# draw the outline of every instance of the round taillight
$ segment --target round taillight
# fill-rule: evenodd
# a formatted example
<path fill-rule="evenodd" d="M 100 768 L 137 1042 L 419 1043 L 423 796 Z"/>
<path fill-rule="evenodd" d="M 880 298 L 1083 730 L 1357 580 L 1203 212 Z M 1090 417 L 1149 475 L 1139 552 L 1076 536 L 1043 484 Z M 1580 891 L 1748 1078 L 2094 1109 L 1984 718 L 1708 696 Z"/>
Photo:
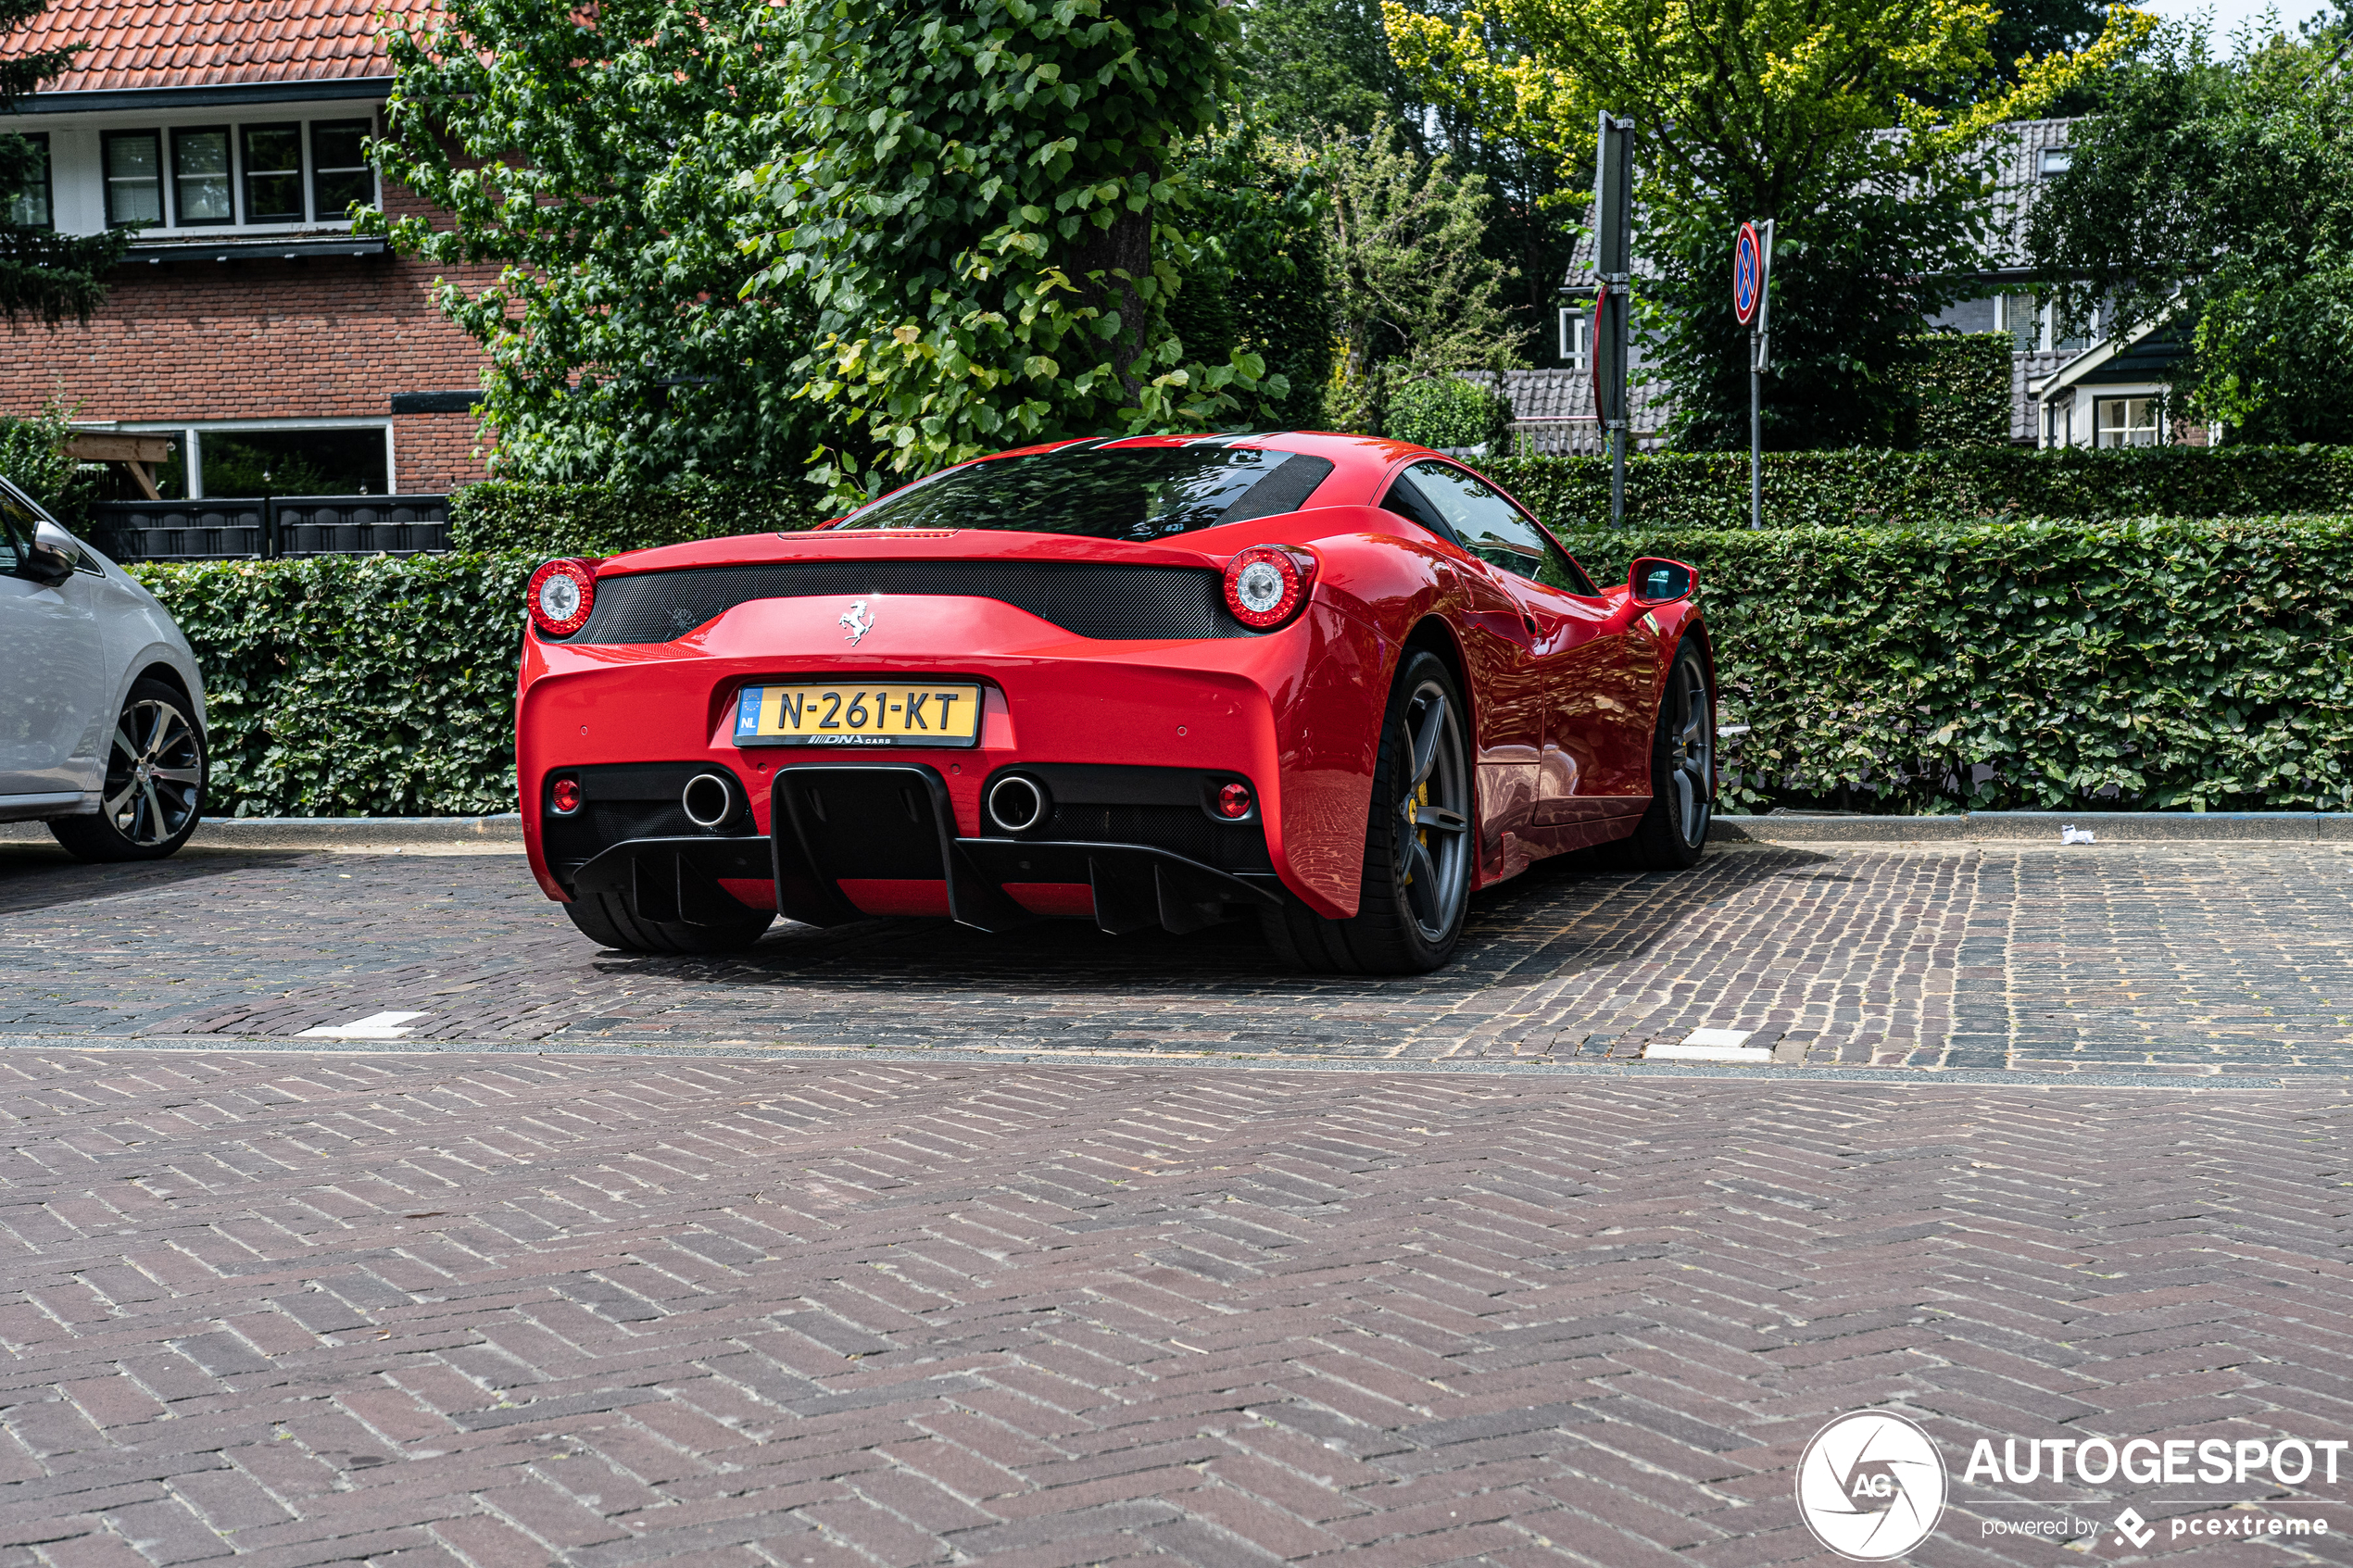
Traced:
<path fill-rule="evenodd" d="M 1237 782 L 1228 782 L 1220 788 L 1217 797 L 1217 808 L 1220 814 L 1227 819 L 1239 820 L 1249 816 L 1253 803 L 1252 794 L 1248 786 Z"/>
<path fill-rule="evenodd" d="M 553 811 L 560 816 L 577 813 L 582 802 L 582 793 L 579 784 L 574 780 L 566 778 L 556 781 L 552 787 L 550 798 Z"/>
<path fill-rule="evenodd" d="M 1229 610 L 1245 625 L 1255 630 L 1271 630 L 1291 618 L 1306 600 L 1315 567 L 1313 555 L 1271 546 L 1259 546 L 1241 550 L 1228 562 L 1224 580 L 1225 597 Z"/>
<path fill-rule="evenodd" d="M 576 559 L 561 559 L 546 562 L 533 574 L 525 593 L 531 619 L 542 634 L 552 636 L 567 636 L 579 630 L 592 612 L 595 597 L 595 573 L 589 562 Z"/>

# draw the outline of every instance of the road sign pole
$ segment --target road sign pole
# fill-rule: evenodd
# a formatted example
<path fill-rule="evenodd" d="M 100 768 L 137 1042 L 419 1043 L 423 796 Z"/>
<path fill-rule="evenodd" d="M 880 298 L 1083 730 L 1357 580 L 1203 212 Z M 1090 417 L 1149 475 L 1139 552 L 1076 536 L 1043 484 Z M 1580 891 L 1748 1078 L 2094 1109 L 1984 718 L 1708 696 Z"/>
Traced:
<path fill-rule="evenodd" d="M 1751 390 L 1750 429 L 1751 442 L 1751 528 L 1762 528 L 1761 438 L 1761 378 L 1769 362 L 1769 274 L 1774 222 L 1768 219 L 1762 226 L 1744 221 L 1736 235 L 1733 261 L 1732 301 L 1737 322 L 1748 328 Z"/>
<path fill-rule="evenodd" d="M 1761 370 L 1759 360 L 1762 334 L 1753 327 L 1750 333 L 1751 387 L 1750 430 L 1752 467 L 1751 525 L 1753 529 L 1762 529 L 1761 483 Z"/>
<path fill-rule="evenodd" d="M 1604 110 L 1598 117 L 1595 194 L 1596 220 L 1595 269 L 1600 287 L 1593 345 L 1597 419 L 1609 438 L 1612 461 L 1611 522 L 1623 524 L 1627 438 L 1628 318 L 1630 296 L 1630 205 L 1632 119 L 1615 117 Z"/>

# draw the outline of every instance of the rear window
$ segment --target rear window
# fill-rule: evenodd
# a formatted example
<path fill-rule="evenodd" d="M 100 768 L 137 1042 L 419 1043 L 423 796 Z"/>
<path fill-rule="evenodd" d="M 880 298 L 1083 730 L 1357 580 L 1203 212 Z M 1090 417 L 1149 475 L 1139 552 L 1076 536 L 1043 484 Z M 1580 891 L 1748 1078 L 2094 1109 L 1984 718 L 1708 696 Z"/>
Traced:
<path fill-rule="evenodd" d="M 837 529 L 984 529 L 1144 541 L 1298 509 L 1335 467 L 1327 458 L 1249 447 L 1216 445 L 1105 447 L 1089 445 L 976 462 L 917 482 L 849 515 Z"/>

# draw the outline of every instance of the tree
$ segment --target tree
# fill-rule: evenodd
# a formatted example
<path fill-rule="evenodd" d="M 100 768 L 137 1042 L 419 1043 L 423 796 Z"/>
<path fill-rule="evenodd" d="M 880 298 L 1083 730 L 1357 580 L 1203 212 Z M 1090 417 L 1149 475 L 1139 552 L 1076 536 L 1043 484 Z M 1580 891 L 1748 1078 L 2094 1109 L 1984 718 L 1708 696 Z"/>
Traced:
<path fill-rule="evenodd" d="M 1906 417 L 1906 364 L 1921 318 L 1971 291 L 1994 222 L 1992 163 L 1999 121 L 2031 115 L 2138 44 L 2147 19 L 2120 10 L 2093 49 L 2024 67 L 2016 84 L 1944 116 L 1933 102 L 1993 69 L 1987 41 L 1994 13 L 1971 0 L 1700 0 L 1669 8 L 1653 0 L 1506 0 L 1454 21 L 1417 15 L 1389 0 L 1384 13 L 1399 56 L 1434 95 L 1448 94 L 1494 130 L 1552 155 L 1574 184 L 1589 183 L 1595 111 L 1632 113 L 1642 138 L 1636 302 L 1656 371 L 1674 392 L 1677 440 L 1698 448 L 1745 445 L 1749 409 L 1744 336 L 1725 303 L 1731 234 L 1743 219 L 1777 220 L 1773 312 L 1775 370 L 1767 386 L 1766 440 L 1776 447 L 1881 445 L 1893 440 Z"/>
<path fill-rule="evenodd" d="M 2353 93 L 2342 39 L 2329 34 L 2291 42 L 2270 22 L 2240 35 L 2234 58 L 2214 59 L 2198 30 L 2170 24 L 2145 58 L 2108 78 L 2098 111 L 2073 129 L 2071 168 L 2045 183 L 2029 217 L 2028 250 L 2072 325 L 2104 306 L 2111 337 L 2163 319 L 2187 351 L 2170 371 L 2177 415 L 2230 427 L 2236 438 L 2268 443 L 2353 442 L 2353 410 L 2344 393 L 2353 383 Z"/>
<path fill-rule="evenodd" d="M 570 10 L 517 0 L 452 0 L 389 41 L 398 78 L 378 166 L 451 219 L 362 215 L 362 226 L 435 261 L 502 267 L 490 287 L 442 286 L 440 307 L 485 347 L 484 424 L 498 433 L 497 470 L 524 477 L 658 482 L 686 475 L 819 480 L 837 502 L 981 452 L 1051 437 L 1200 426 L 1250 411 L 1237 397 L 1261 390 L 1258 361 L 1246 354 L 1219 367 L 1183 362 L 1164 310 L 1190 253 L 1180 224 L 1189 189 L 1174 154 L 1216 117 L 1227 82 L 1217 50 L 1232 31 L 1211 0 L 1170 0 L 1110 15 L 1101 0 L 978 0 L 974 4 L 621 0 Z"/>
<path fill-rule="evenodd" d="M 94 234 L 68 234 L 29 220 L 19 201 L 0 210 L 0 315 L 12 326 L 25 316 L 54 331 L 69 317 L 84 326 L 107 294 L 106 273 L 120 262 L 133 236 L 129 231 L 112 230 Z M 41 82 L 62 73 L 88 45 L 73 44 L 55 49 L 14 54 L 0 61 L 0 113 L 17 112 L 18 100 L 33 93 Z M 44 150 L 15 131 L 0 131 L 0 191 L 14 193 L 37 188 L 45 181 Z M 0 35 L 19 32 L 46 9 L 47 0 L 0 0 Z"/>
<path fill-rule="evenodd" d="M 794 362 L 795 394 L 825 415 L 831 438 L 814 475 L 843 499 L 997 448 L 1076 434 L 1200 428 L 1246 408 L 1238 393 L 1287 394 L 1247 350 L 1216 366 L 1187 360 L 1166 308 L 1192 251 L 1178 225 L 1192 195 L 1181 151 L 1219 119 L 1231 82 L 1227 59 L 1238 25 L 1217 0 L 1147 0 L 1114 6 L 1098 0 L 966 0 L 958 5 L 812 3 L 766 8 L 759 45 L 788 82 L 786 107 L 760 121 L 776 152 L 741 180 L 761 209 L 752 253 L 762 264 L 745 297 L 805 298 L 815 311 L 815 349 Z"/>
<path fill-rule="evenodd" d="M 436 294 L 441 309 L 484 345 L 483 423 L 498 433 L 497 470 L 520 477 L 645 483 L 688 475 L 799 478 L 819 419 L 791 398 L 799 383 L 785 372 L 801 348 L 812 314 L 789 296 L 738 297 L 760 266 L 739 248 L 751 205 L 736 178 L 769 151 L 752 137 L 752 118 L 781 104 L 784 82 L 757 49 L 761 6 L 689 8 L 668 0 L 612 0 L 577 10 L 524 0 L 458 0 L 386 36 L 396 76 L 375 159 L 383 174 L 448 214 L 450 220 L 363 213 L 360 226 L 437 263 L 501 266 L 497 282 L 472 292 L 445 282 Z"/>
<path fill-rule="evenodd" d="M 1275 134 L 1296 139 L 1336 130 L 1358 136 L 1366 136 L 1384 115 L 1401 123 L 1418 155 L 1431 151 L 1420 139 L 1424 107 L 1407 77 L 1390 55 L 1378 0 L 1255 0 L 1245 11 L 1240 66 L 1254 118 Z"/>
<path fill-rule="evenodd" d="M 1378 430 L 1387 390 L 1399 377 L 1435 370 L 1501 370 L 1519 363 L 1521 332 L 1501 304 L 1505 270 L 1478 248 L 1490 203 L 1477 176 L 1458 177 L 1445 156 L 1422 164 L 1409 153 L 1396 127 L 1384 119 L 1362 140 L 1334 134 L 1310 149 L 1328 185 L 1326 246 L 1333 284 L 1333 308 L 1341 358 L 1327 416 L 1337 428 Z"/>
<path fill-rule="evenodd" d="M 1297 427 L 1320 425 L 1334 357 L 1329 267 L 1318 226 L 1330 205 L 1320 170 L 1256 129 L 1212 135 L 1188 161 L 1195 194 L 1188 214 L 1194 257 L 1169 307 L 1169 320 L 1190 358 L 1227 363 L 1237 350 L 1254 355 L 1289 383 L 1287 395 L 1262 400 L 1261 411 L 1270 425 Z"/>
<path fill-rule="evenodd" d="M 1483 118 L 1451 94 L 1432 94 L 1391 54 L 1379 6 L 1373 0 L 1254 0 L 1246 12 L 1243 63 L 1252 109 L 1273 131 L 1294 139 L 1322 140 L 1338 132 L 1363 141 L 1384 118 L 1419 163 L 1444 155 L 1458 176 L 1476 176 L 1490 198 L 1476 241 L 1483 256 L 1501 265 L 1507 281 L 1495 301 L 1513 317 L 1513 330 L 1541 362 L 1555 358 L 1548 325 L 1574 250 L 1576 206 L 1554 159 L 1511 137 L 1493 134 Z"/>

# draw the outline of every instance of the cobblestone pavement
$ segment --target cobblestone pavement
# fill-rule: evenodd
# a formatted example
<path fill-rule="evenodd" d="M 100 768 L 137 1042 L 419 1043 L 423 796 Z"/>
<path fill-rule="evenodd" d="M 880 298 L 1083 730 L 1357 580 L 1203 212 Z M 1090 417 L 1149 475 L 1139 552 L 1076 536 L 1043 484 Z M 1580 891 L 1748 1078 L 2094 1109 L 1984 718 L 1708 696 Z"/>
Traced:
<path fill-rule="evenodd" d="M 2347 1144 L 2353 1090 L 1969 1085 L 1900 1073 L 1878 1083 L 1062 1063 L 1037 1065 L 472 1054 L 97 1051 L 0 1050 L 0 1565 L 119 1568 L 215 1560 L 423 1567 L 1104 1562 L 1579 1565 L 1634 1568 L 1828 1561 L 1797 1521 L 1792 1467 L 1828 1416 L 1886 1403 L 1919 1420 L 1949 1459 L 1955 1502 L 1913 1562 L 1971 1565 L 2119 1562 L 2218 1548 L 2244 1565 L 2353 1561 L 2353 1464 L 2332 1482 L 2067 1487 L 1963 1476 L 1976 1439 L 2330 1440 L 2353 1436 Z M 2223 1543 L 2173 1536 L 2172 1521 L 2256 1523 L 2326 1519 L 2330 1535 Z M 2159 1527 L 2146 1553 L 2126 1549 L 2109 1524 L 2128 1504 Z M 1987 1535 L 1992 1523 L 2065 1519 L 2073 1540 Z"/>
<path fill-rule="evenodd" d="M 388 1010 L 412 1011 L 415 1040 L 549 1048 L 671 1047 L 824 1051 L 873 1047 L 1564 1062 L 1624 1060 L 1700 1026 L 1752 1030 L 1785 1064 L 2314 1077 L 2353 1069 L 2353 871 L 2346 847 L 2176 844 L 2052 848 L 1969 845 L 1725 848 L 1679 877 L 1545 869 L 1478 900 L 1461 957 L 1441 974 L 1410 980 L 1311 979 L 1284 972 L 1242 925 L 1192 935 L 1108 938 L 1072 922 L 995 938 L 929 922 L 877 922 L 827 931 L 779 925 L 752 954 L 711 961 L 600 954 L 535 889 L 518 857 L 194 851 L 155 867 L 85 869 L 44 846 L 0 843 L 0 1036 L 284 1037 Z"/>

